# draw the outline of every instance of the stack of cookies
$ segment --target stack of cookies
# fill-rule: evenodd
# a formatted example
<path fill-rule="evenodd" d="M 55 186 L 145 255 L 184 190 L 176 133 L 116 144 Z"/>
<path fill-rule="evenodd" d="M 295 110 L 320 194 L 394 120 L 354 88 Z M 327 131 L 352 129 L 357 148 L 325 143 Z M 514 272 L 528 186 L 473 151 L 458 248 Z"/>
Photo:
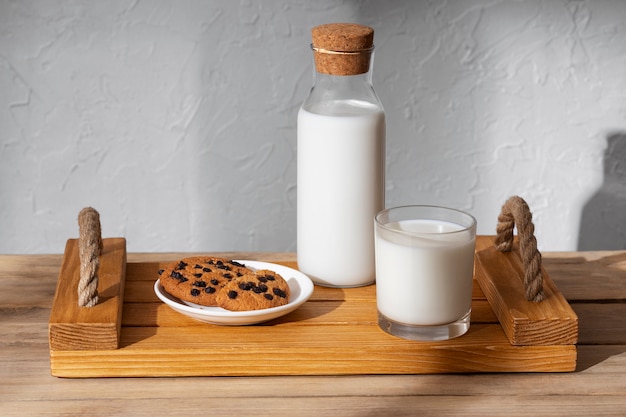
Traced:
<path fill-rule="evenodd" d="M 264 309 L 288 304 L 290 293 L 288 284 L 278 273 L 268 270 L 253 270 L 236 261 L 213 257 L 190 257 L 168 264 L 166 268 L 159 271 L 161 285 L 166 292 L 181 300 L 204 306 L 216 306 L 232 311 L 246 311 Z"/>

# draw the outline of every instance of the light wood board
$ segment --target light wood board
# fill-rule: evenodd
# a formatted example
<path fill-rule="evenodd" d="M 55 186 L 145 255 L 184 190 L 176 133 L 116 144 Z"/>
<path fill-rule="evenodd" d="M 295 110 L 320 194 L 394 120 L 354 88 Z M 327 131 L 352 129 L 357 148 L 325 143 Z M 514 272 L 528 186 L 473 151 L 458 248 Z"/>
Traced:
<path fill-rule="evenodd" d="M 158 300 L 152 289 L 158 271 L 166 262 L 127 263 L 124 301 L 119 348 L 106 350 L 50 350 L 51 373 L 56 376 L 77 378 L 129 376 L 140 377 L 165 376 L 227 376 L 415 374 L 486 372 L 568 372 L 576 369 L 577 350 L 575 345 L 512 346 L 479 286 L 474 282 L 471 328 L 466 335 L 449 341 L 428 343 L 403 340 L 386 334 L 378 328 L 374 286 L 346 289 L 316 287 L 310 300 L 293 313 L 262 325 L 237 327 L 218 326 L 198 322 L 175 312 Z M 273 260 L 273 262 L 296 268 L 295 262 Z M 477 244 L 477 250 L 486 248 L 482 237 Z"/>

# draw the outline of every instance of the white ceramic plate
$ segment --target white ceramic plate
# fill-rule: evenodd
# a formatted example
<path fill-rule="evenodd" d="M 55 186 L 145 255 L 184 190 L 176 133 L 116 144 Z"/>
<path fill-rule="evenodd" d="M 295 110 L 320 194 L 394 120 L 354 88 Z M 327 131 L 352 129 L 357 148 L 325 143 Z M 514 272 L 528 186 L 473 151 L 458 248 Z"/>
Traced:
<path fill-rule="evenodd" d="M 289 303 L 285 305 L 261 310 L 243 311 L 230 311 L 217 307 L 208 307 L 182 301 L 166 292 L 160 284 L 160 279 L 155 282 L 154 290 L 158 298 L 174 310 L 191 318 L 208 323 L 224 325 L 247 325 L 256 324 L 274 319 L 292 312 L 309 299 L 313 292 L 314 286 L 311 280 L 301 272 L 281 265 L 258 261 L 236 260 L 252 269 L 266 269 L 274 271 L 281 275 L 288 283 L 290 290 L 290 296 Z"/>

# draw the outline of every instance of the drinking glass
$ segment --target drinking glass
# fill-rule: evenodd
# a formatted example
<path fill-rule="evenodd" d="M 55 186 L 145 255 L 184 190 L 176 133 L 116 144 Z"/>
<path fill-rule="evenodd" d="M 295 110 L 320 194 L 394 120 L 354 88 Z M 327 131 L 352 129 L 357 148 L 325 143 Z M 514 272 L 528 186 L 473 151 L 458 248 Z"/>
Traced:
<path fill-rule="evenodd" d="M 379 326 L 388 333 L 406 339 L 425 341 L 446 340 L 463 335 L 469 330 L 471 309 L 476 228 L 476 219 L 465 212 L 445 207 L 412 205 L 391 208 L 379 212 L 375 217 L 375 246 L 376 294 Z"/>

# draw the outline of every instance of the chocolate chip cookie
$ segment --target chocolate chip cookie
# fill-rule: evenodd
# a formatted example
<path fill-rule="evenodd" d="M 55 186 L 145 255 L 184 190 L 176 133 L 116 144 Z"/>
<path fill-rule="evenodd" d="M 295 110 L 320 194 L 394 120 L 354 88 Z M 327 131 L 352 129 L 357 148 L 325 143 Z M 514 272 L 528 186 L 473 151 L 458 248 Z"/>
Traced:
<path fill-rule="evenodd" d="M 217 306 L 216 298 L 221 289 L 233 279 L 254 273 L 244 265 L 235 261 L 212 257 L 188 257 L 170 264 L 160 272 L 160 282 L 166 292 L 182 300 L 205 306 Z"/>
<path fill-rule="evenodd" d="M 251 274 L 247 274 L 233 279 L 221 288 L 216 297 L 218 306 L 231 311 L 243 311 L 264 309 L 288 304 L 290 295 L 290 290 L 286 281 L 278 273 L 268 270 L 259 270 Z"/>

